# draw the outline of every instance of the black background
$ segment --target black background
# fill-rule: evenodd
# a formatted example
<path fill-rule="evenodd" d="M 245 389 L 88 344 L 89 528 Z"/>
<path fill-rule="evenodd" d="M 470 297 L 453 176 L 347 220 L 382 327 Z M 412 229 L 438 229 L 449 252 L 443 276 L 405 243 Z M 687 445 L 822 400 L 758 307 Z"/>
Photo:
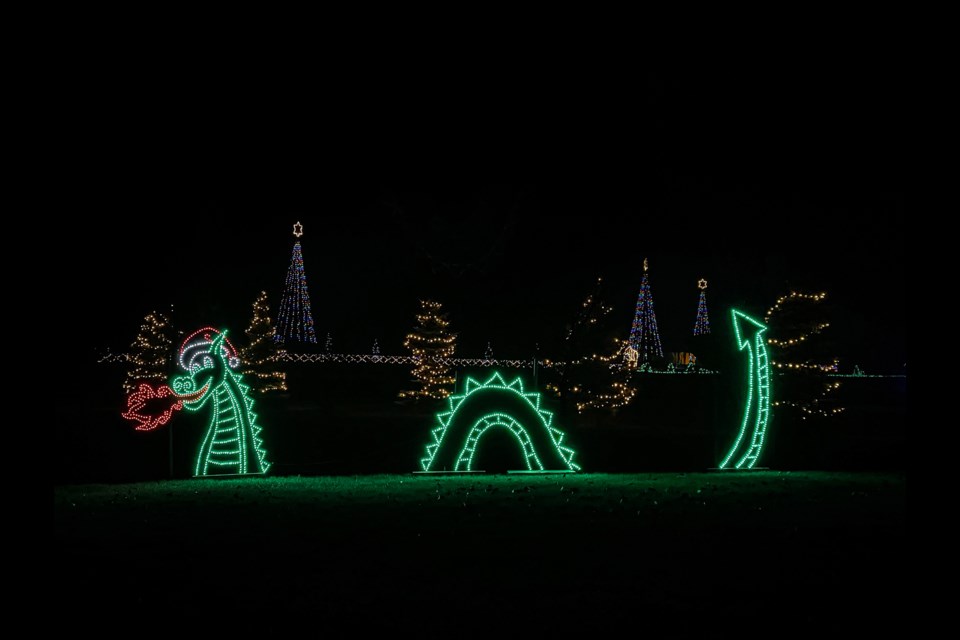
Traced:
<path fill-rule="evenodd" d="M 276 311 L 292 245 L 291 223 L 304 222 L 303 252 L 320 343 L 330 331 L 336 351 L 366 353 L 377 338 L 384 354 L 399 353 L 419 297 L 436 297 L 449 309 L 461 356 L 481 355 L 489 339 L 497 356 L 528 357 L 537 346 L 548 353 L 597 276 L 605 277 L 607 299 L 628 331 L 645 256 L 650 258 L 653 292 L 666 351 L 682 349 L 696 316 L 697 278 L 706 277 L 712 322 L 724 322 L 731 304 L 759 313 L 792 287 L 829 291 L 833 326 L 827 338 L 844 365 L 899 373 L 907 361 L 904 336 L 905 207 L 900 176 L 902 140 L 891 95 L 896 91 L 897 68 L 855 63 L 731 65 L 716 60 L 627 76 L 588 74 L 526 81 L 458 78 L 448 85 L 393 77 L 382 84 L 307 82 L 267 74 L 172 77 L 134 76 L 124 87 L 124 101 L 91 112 L 73 131 L 67 161 L 80 179 L 70 184 L 73 212 L 49 232 L 62 288 L 55 301 L 80 361 L 130 344 L 146 311 L 174 306 L 179 330 L 210 323 L 242 332 L 257 292 L 265 288 Z"/>

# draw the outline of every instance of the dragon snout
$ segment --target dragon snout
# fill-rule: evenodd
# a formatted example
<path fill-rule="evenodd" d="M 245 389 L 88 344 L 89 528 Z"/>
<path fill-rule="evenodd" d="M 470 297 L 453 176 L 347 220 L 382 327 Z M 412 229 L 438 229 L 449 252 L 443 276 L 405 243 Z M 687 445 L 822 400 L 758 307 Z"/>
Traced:
<path fill-rule="evenodd" d="M 210 385 L 209 380 L 201 386 L 192 376 L 180 376 L 172 379 L 171 385 L 174 392 L 183 402 L 191 405 L 203 399 Z"/>
<path fill-rule="evenodd" d="M 191 394 L 196 390 L 196 386 L 194 380 L 188 376 L 173 377 L 172 384 L 173 391 L 178 395 L 186 395 Z"/>

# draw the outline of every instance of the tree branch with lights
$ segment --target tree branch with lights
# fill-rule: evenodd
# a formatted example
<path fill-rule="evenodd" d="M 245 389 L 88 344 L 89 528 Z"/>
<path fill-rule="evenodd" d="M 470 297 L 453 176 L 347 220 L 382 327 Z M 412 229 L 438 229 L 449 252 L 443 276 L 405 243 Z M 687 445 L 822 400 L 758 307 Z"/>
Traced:
<path fill-rule="evenodd" d="M 608 322 L 612 308 L 604 303 L 601 296 L 602 279 L 598 278 L 593 290 L 583 301 L 573 323 L 569 326 L 565 341 L 565 362 L 557 364 L 554 370 L 557 376 L 555 380 L 546 384 L 545 388 L 557 397 L 572 401 L 579 413 L 591 409 L 615 409 L 629 404 L 637 390 L 630 384 L 631 368 L 621 365 L 625 352 L 629 348 L 628 341 L 614 337 Z"/>
<path fill-rule="evenodd" d="M 129 394 L 137 390 L 140 383 L 148 382 L 159 384 L 166 382 L 170 370 L 173 351 L 173 330 L 170 319 L 163 314 L 154 311 L 146 315 L 137 336 L 131 346 L 127 356 L 128 368 L 123 386 L 124 391 Z"/>
<path fill-rule="evenodd" d="M 822 343 L 816 339 L 831 325 L 825 319 L 822 303 L 826 298 L 826 293 L 804 293 L 797 290 L 781 296 L 767 311 L 764 320 L 770 328 L 767 335 L 767 343 L 771 351 L 771 362 L 776 372 L 811 378 L 820 378 L 837 371 L 839 361 L 835 356 L 826 361 L 822 354 Z M 798 392 L 796 397 L 783 397 L 783 391 L 778 392 L 779 399 L 772 404 L 776 407 L 791 407 L 800 411 L 804 419 L 811 417 L 833 417 L 843 412 L 844 408 L 836 405 L 833 399 L 841 383 L 836 381 L 823 381 L 818 384 L 819 391 L 812 396 Z"/>
<path fill-rule="evenodd" d="M 245 332 L 249 341 L 248 345 L 240 350 L 241 372 L 254 391 L 260 394 L 265 394 L 272 391 L 286 391 L 286 373 L 279 370 L 279 364 L 276 357 L 278 352 L 275 339 L 276 329 L 270 316 L 266 292 L 262 291 L 253 304 L 253 314 L 250 324 Z"/>

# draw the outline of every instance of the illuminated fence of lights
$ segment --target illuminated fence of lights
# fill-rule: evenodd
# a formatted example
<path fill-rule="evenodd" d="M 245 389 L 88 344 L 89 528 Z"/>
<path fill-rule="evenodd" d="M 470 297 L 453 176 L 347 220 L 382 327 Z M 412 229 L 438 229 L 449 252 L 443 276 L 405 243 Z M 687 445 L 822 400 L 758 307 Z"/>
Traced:
<path fill-rule="evenodd" d="M 281 362 L 300 363 L 336 363 L 409 365 L 415 363 L 415 358 L 411 356 L 399 356 L 364 354 L 334 354 L 330 353 L 318 354 L 296 354 L 285 352 L 277 355 L 277 360 Z M 452 358 L 440 360 L 445 364 L 454 367 L 499 367 L 516 368 L 533 367 L 533 360 L 468 358 Z M 555 363 L 547 364 L 541 361 L 538 366 L 551 366 Z"/>
<path fill-rule="evenodd" d="M 277 361 L 302 364 L 309 363 L 372 364 L 409 365 L 413 362 L 412 356 L 398 356 L 363 354 L 302 354 L 282 353 L 277 356 Z M 446 363 L 454 367 L 483 367 L 532 368 L 533 360 L 520 360 L 453 358 Z M 633 370 L 635 374 L 666 375 L 686 375 L 691 373 L 701 375 L 718 375 L 719 372 L 701 367 L 694 370 L 680 369 L 673 371 L 640 367 Z M 906 374 L 865 374 L 861 373 L 845 374 L 828 373 L 826 377 L 851 378 L 906 378 Z M 97 364 L 123 363 L 128 361 L 128 354 L 108 352 L 97 358 Z M 545 368 L 563 366 L 567 363 L 549 360 L 536 362 L 538 367 Z M 612 368 L 621 368 L 620 364 L 610 364 Z M 790 375 L 786 373 L 778 373 L 779 376 Z"/>
<path fill-rule="evenodd" d="M 300 364 L 322 364 L 326 363 L 345 364 L 368 364 L 409 365 L 414 363 L 413 356 L 399 356 L 368 354 L 352 354 L 318 353 L 310 354 L 282 352 L 276 356 L 276 361 Z M 474 358 L 450 358 L 444 363 L 452 367 L 476 367 L 531 368 L 535 365 L 533 359 L 496 359 Z M 647 367 L 641 367 L 633 371 L 638 374 L 669 375 L 682 375 L 694 373 L 704 375 L 714 375 L 718 372 L 702 368 L 695 369 L 657 370 Z M 128 354 L 107 352 L 96 360 L 101 364 L 128 362 Z M 552 360 L 541 360 L 536 362 L 537 368 L 552 368 L 566 365 L 566 363 Z M 609 363 L 611 369 L 619 369 L 624 366 L 617 363 Z"/>
<path fill-rule="evenodd" d="M 414 356 L 394 356 L 363 354 L 293 354 L 285 352 L 277 355 L 277 359 L 282 362 L 299 363 L 333 363 L 410 365 L 414 362 Z M 467 358 L 452 358 L 442 361 L 452 367 L 494 367 L 517 368 L 533 368 L 534 360 Z M 696 369 L 657 370 L 641 368 L 635 372 L 658 375 L 665 374 L 675 374 L 682 375 L 692 373 L 712 375 L 718 372 L 702 368 Z M 565 362 L 544 360 L 535 362 L 538 368 L 548 368 L 564 366 Z M 619 369 L 624 367 L 617 363 L 610 363 L 611 369 Z"/>
<path fill-rule="evenodd" d="M 831 378 L 907 378 L 906 374 L 827 374 L 826 377 Z"/>

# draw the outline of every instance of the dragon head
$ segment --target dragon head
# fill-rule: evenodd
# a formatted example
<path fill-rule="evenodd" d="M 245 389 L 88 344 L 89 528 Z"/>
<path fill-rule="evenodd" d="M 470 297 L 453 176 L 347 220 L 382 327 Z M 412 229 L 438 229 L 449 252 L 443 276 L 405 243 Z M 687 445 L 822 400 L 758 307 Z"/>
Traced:
<path fill-rule="evenodd" d="M 189 410 L 196 410 L 203 406 L 212 393 L 225 379 L 228 369 L 237 366 L 238 360 L 226 336 L 226 330 L 220 332 L 210 328 L 206 328 L 192 334 L 184 343 L 180 351 L 180 365 L 189 374 L 172 378 L 171 386 L 175 394 L 183 398 L 184 407 Z"/>
<path fill-rule="evenodd" d="M 179 364 L 188 375 L 173 377 L 170 381 L 170 386 L 164 385 L 154 387 L 146 382 L 141 382 L 136 390 L 128 394 L 126 410 L 120 415 L 136 424 L 135 429 L 142 431 L 153 430 L 167 423 L 176 411 L 186 408 L 194 411 L 203 406 L 212 393 L 226 378 L 228 370 L 239 367 L 238 353 L 226 336 L 226 330 L 220 332 L 209 326 L 190 334 L 179 350 Z"/>

